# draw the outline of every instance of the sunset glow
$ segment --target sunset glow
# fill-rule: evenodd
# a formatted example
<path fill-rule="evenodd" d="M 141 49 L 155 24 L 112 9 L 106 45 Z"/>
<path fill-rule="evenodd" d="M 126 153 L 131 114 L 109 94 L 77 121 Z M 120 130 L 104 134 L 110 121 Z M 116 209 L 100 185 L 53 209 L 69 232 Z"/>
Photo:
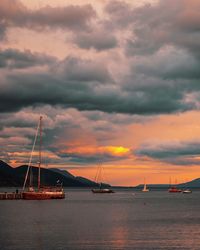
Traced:
<path fill-rule="evenodd" d="M 65 152 L 71 154 L 69 153 L 85 154 L 89 154 L 91 155 L 99 153 L 98 154 L 110 153 L 108 154 L 119 156 L 127 154 L 130 150 L 127 148 L 121 147 L 110 146 L 100 147 L 94 148 L 96 147 L 88 147 L 84 146 L 86 147 L 74 147 L 67 149 L 69 150 L 63 151 L 63 153 Z"/>

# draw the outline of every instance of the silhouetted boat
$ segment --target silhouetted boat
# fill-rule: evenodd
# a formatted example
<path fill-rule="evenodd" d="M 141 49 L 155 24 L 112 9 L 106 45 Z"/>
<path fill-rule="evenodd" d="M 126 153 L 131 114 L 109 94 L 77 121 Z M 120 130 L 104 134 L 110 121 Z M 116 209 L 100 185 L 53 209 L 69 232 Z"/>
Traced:
<path fill-rule="evenodd" d="M 94 193 L 101 193 L 99 194 L 108 193 L 114 193 L 114 191 L 112 189 L 108 188 L 103 188 L 103 184 L 104 185 L 101 181 L 102 177 L 102 165 L 100 162 L 98 169 L 97 168 L 97 173 L 95 177 L 95 183 L 96 181 L 99 185 L 99 188 L 92 189 L 91 191 Z"/>
<path fill-rule="evenodd" d="M 34 143 L 32 149 L 31 155 L 28 166 L 23 187 L 22 198 L 26 200 L 39 200 L 58 199 L 63 199 L 65 198 L 65 194 L 61 184 L 59 183 L 54 187 L 42 187 L 40 183 L 40 177 L 41 161 L 41 157 L 42 131 L 42 116 L 40 116 L 35 138 Z M 38 185 L 37 189 L 34 189 L 32 182 L 32 170 L 29 174 L 31 167 L 31 162 L 33 153 L 38 136 L 38 134 L 40 135 L 39 146 L 39 153 L 38 172 Z M 26 185 L 28 177 L 29 175 L 30 180 L 28 189 L 26 192 L 25 189 Z"/>
<path fill-rule="evenodd" d="M 114 191 L 110 189 L 104 188 L 101 188 L 97 189 L 92 189 L 92 192 L 95 193 L 114 193 Z"/>

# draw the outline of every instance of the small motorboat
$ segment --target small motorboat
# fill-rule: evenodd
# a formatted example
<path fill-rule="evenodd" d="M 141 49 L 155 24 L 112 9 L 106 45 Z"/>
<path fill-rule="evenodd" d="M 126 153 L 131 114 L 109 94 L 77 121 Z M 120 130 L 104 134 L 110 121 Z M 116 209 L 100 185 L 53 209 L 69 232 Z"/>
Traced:
<path fill-rule="evenodd" d="M 111 189 L 104 188 L 101 188 L 97 189 L 92 189 L 91 191 L 94 193 L 113 193 L 115 192 Z"/>
<path fill-rule="evenodd" d="M 188 194 L 192 193 L 192 190 L 188 189 L 186 189 L 181 192 L 184 194 Z"/>

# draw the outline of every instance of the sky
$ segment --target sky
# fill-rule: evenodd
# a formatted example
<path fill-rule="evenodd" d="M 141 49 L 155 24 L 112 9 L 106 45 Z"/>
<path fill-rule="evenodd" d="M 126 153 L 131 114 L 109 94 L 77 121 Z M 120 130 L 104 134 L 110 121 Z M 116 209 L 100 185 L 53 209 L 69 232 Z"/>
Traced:
<path fill-rule="evenodd" d="M 94 1 L 84 0 L 0 0 L 0 158 L 15 167 L 29 162 L 31 149 L 40 115 L 43 115 L 42 162 L 44 167 L 56 167 L 67 170 L 76 175 L 94 179 L 100 163 L 103 167 L 103 181 L 116 185 L 133 186 L 143 182 L 150 183 L 169 183 L 170 178 L 173 183 L 183 182 L 200 177 L 200 54 L 200 0 L 194 0 L 129 0 L 125 1 L 101 0 Z M 38 163 L 37 146 L 33 159 L 33 164 Z"/>

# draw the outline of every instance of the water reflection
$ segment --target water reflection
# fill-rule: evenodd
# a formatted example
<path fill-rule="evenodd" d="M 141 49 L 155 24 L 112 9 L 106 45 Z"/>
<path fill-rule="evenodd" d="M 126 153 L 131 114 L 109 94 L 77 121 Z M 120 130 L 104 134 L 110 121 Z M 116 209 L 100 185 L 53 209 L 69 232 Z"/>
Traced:
<path fill-rule="evenodd" d="M 65 250 L 122 250 L 135 249 L 139 250 L 158 249 L 199 249 L 200 241 L 200 216 L 199 209 L 200 205 L 199 192 L 194 193 L 190 196 L 171 196 L 166 192 L 152 192 L 145 196 L 140 192 L 134 196 L 128 192 L 118 193 L 111 195 L 94 195 L 88 191 L 68 191 L 67 199 L 60 201 L 0 201 L 0 249 L 3 250 Z"/>
<path fill-rule="evenodd" d="M 111 232 L 111 243 L 113 248 L 115 249 L 119 248 L 124 250 L 127 245 L 127 231 L 124 226 L 119 226 L 114 228 L 113 229 Z"/>

